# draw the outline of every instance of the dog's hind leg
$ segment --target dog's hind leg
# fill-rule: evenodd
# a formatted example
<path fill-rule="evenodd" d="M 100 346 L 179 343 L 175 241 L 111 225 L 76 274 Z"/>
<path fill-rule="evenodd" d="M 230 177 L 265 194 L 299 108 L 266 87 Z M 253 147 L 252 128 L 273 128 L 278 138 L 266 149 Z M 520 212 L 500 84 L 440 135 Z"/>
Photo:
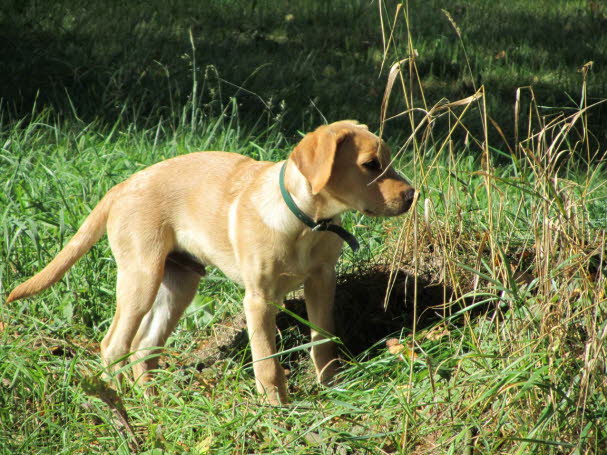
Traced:
<path fill-rule="evenodd" d="M 128 225 L 128 217 L 122 216 L 108 222 L 108 237 L 117 265 L 116 312 L 110 328 L 101 344 L 101 354 L 106 365 L 112 370 L 117 370 L 124 364 L 130 351 L 132 342 L 144 317 L 152 307 L 164 275 L 165 259 L 171 247 L 170 232 L 153 229 L 142 229 L 141 226 L 158 226 L 157 222 L 140 222 L 136 225 Z"/>
<path fill-rule="evenodd" d="M 136 381 L 147 382 L 150 378 L 149 371 L 158 368 L 158 357 L 161 349 L 165 344 L 168 338 L 176 326 L 181 316 L 194 297 L 203 272 L 202 268 L 196 272 L 186 265 L 166 260 L 163 279 L 154 302 L 151 308 L 144 317 L 131 344 L 133 366 L 133 376 Z"/>
<path fill-rule="evenodd" d="M 106 365 L 113 370 L 119 369 L 125 362 L 133 340 L 145 315 L 151 308 L 159 288 L 163 272 L 163 264 L 148 264 L 145 269 L 132 266 L 128 268 L 119 265 L 117 281 L 117 309 L 110 329 L 101 344 L 102 357 Z"/>

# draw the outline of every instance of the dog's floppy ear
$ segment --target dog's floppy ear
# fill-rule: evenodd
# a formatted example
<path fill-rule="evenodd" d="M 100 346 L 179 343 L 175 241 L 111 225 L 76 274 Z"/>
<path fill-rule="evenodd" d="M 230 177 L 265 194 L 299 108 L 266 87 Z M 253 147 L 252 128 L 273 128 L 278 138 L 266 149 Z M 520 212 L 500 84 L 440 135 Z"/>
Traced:
<path fill-rule="evenodd" d="M 307 179 L 311 186 L 314 195 L 321 191 L 327 183 L 330 178 L 337 148 L 347 135 L 349 131 L 346 129 L 335 131 L 326 127 L 322 127 L 306 135 L 294 149 L 290 157 L 304 177 Z"/>

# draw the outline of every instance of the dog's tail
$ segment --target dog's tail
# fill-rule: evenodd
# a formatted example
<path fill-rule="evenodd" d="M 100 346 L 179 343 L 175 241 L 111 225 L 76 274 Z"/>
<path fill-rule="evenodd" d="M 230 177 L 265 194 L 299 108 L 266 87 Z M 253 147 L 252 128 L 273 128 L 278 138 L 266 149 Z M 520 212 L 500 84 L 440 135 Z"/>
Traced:
<path fill-rule="evenodd" d="M 36 294 L 59 281 L 71 266 L 82 256 L 102 237 L 106 230 L 106 224 L 110 207 L 115 198 L 119 184 L 106 194 L 85 220 L 77 232 L 57 255 L 43 270 L 15 288 L 7 298 L 7 303 Z"/>

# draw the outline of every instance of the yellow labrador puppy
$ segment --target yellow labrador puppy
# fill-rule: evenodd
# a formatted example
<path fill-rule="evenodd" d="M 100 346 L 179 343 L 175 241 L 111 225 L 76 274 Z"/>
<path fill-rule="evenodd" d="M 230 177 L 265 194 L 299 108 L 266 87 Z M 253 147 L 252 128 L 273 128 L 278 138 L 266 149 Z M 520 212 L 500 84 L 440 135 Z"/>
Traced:
<path fill-rule="evenodd" d="M 277 163 L 256 161 L 241 155 L 223 152 L 199 152 L 176 157 L 156 164 L 137 173 L 111 189 L 98 204 L 74 236 L 51 262 L 39 273 L 13 290 L 7 302 L 33 295 L 52 285 L 106 233 L 117 264 L 117 309 L 109 330 L 101 344 L 102 357 L 106 364 L 116 367 L 131 352 L 134 359 L 142 359 L 164 344 L 194 296 L 205 266 L 214 265 L 245 288 L 244 304 L 257 388 L 274 405 L 288 400 L 285 374 L 276 357 L 275 330 L 276 305 L 282 302 L 285 294 L 303 284 L 309 320 L 324 333 L 312 332 L 312 341 L 322 340 L 325 333 L 333 333 L 334 268 L 344 240 L 356 249 L 356 240 L 339 225 L 339 215 L 346 210 L 355 210 L 371 216 L 395 216 L 403 213 L 411 206 L 415 191 L 389 164 L 391 159 L 389 148 L 364 126 L 352 121 L 342 121 L 321 127 L 305 136 L 285 161 Z M 327 384 L 335 373 L 335 345 L 328 342 L 313 346 L 312 357 L 319 382 Z M 157 367 L 157 356 L 134 365 L 134 376 L 147 381 L 150 370 Z"/>

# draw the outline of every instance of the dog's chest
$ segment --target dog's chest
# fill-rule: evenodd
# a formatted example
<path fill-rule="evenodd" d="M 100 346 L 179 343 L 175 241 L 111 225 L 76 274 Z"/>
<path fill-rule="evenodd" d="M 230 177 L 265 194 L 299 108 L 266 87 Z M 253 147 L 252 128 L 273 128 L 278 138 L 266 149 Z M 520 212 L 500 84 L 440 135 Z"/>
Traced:
<path fill-rule="evenodd" d="M 291 251 L 285 253 L 284 258 L 277 266 L 278 269 L 276 274 L 281 280 L 281 287 L 288 287 L 290 291 L 300 286 L 304 281 L 315 273 L 320 268 L 335 267 L 340 248 L 340 241 L 333 237 L 333 233 L 324 233 L 308 231 L 305 235 L 301 236 L 295 244 Z"/>

